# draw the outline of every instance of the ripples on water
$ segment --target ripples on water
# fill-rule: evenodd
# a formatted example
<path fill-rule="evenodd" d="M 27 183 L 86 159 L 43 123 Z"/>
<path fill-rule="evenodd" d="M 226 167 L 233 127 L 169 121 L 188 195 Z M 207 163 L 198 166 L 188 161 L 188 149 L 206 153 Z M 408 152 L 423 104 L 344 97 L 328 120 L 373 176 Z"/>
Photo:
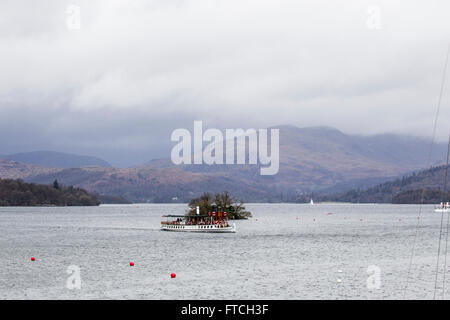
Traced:
<path fill-rule="evenodd" d="M 0 208 L 0 299 L 399 299 L 403 298 L 419 207 L 414 205 L 351 205 L 247 204 L 254 217 L 246 221 L 237 221 L 238 234 L 208 234 L 163 232 L 159 230 L 160 217 L 164 214 L 183 214 L 187 205 L 157 204 L 54 208 Z M 433 295 L 440 221 L 440 214 L 433 212 L 432 206 L 424 206 L 416 239 L 416 250 L 405 298 L 430 299 Z M 81 290 L 66 289 L 67 268 L 70 264 L 81 267 Z M 381 269 L 381 289 L 367 289 L 367 269 L 372 264 Z M 442 291 L 443 263 L 440 269 L 438 298 Z M 176 279 L 169 278 L 172 271 L 178 275 Z M 35 262 L 30 261 L 31 256 L 37 257 Z M 130 261 L 136 262 L 134 267 L 129 266 Z"/>

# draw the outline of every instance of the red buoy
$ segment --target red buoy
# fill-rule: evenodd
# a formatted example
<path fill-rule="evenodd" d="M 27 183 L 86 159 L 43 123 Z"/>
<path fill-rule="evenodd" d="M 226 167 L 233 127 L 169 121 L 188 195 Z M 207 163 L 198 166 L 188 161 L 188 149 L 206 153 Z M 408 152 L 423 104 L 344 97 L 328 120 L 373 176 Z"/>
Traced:
<path fill-rule="evenodd" d="M 31 257 L 31 261 L 35 261 L 35 257 Z"/>
<path fill-rule="evenodd" d="M 175 273 L 171 273 L 171 278 L 176 278 L 176 274 Z"/>
<path fill-rule="evenodd" d="M 130 262 L 130 266 L 134 266 L 134 262 Z"/>

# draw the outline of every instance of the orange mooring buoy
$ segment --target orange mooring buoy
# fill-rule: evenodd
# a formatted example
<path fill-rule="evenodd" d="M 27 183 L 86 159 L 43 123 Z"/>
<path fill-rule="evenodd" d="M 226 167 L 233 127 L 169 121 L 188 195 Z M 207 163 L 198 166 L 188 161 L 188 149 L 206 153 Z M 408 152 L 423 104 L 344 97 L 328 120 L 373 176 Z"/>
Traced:
<path fill-rule="evenodd" d="M 35 257 L 31 257 L 31 261 L 35 261 Z"/>
<path fill-rule="evenodd" d="M 129 264 L 130 266 L 134 266 L 134 262 L 130 262 Z"/>
<path fill-rule="evenodd" d="M 176 278 L 176 274 L 175 273 L 171 273 L 171 278 Z"/>

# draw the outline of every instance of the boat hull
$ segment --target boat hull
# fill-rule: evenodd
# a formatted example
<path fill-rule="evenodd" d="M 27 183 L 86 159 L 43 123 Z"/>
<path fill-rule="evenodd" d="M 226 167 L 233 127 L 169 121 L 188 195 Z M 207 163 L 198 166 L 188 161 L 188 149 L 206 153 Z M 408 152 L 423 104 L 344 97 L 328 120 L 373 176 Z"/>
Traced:
<path fill-rule="evenodd" d="M 161 225 L 161 229 L 162 231 L 185 232 L 191 232 L 214 233 L 234 233 L 236 232 L 236 228 L 234 224 L 232 226 L 226 227 L 221 227 L 218 225 Z"/>
<path fill-rule="evenodd" d="M 446 208 L 444 209 L 435 209 L 434 212 L 440 213 L 445 212 L 443 213 L 447 212 L 450 212 L 450 208 Z"/>

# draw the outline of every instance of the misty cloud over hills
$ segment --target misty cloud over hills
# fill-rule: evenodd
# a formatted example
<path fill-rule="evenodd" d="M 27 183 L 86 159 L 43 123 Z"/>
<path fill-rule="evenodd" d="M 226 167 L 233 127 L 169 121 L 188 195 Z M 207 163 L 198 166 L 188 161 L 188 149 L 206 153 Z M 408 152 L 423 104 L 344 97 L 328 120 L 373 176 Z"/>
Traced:
<path fill-rule="evenodd" d="M 431 136 L 438 94 L 448 41 L 450 2 L 438 0 L 429 5 L 417 0 L 403 2 L 379 1 L 381 28 L 374 30 L 367 27 L 369 2 L 353 0 L 342 3 L 330 0 L 307 2 L 285 0 L 278 2 L 263 0 L 197 1 L 173 0 L 159 1 L 77 0 L 81 16 L 81 27 L 77 30 L 67 29 L 67 1 L 4 1 L 0 2 L 0 114 L 0 150 L 3 155 L 36 150 L 47 150 L 99 156 L 115 166 L 127 167 L 144 163 L 150 159 L 167 157 L 170 153 L 170 133 L 177 128 L 192 129 L 193 120 L 202 120 L 208 128 L 264 128 L 286 123 L 302 127 L 327 126 L 339 128 L 346 134 L 370 135 L 388 133 Z M 438 141 L 446 141 L 450 120 L 450 109 L 442 107 L 437 129 Z M 448 106 L 450 95 L 444 95 L 441 106 Z"/>

